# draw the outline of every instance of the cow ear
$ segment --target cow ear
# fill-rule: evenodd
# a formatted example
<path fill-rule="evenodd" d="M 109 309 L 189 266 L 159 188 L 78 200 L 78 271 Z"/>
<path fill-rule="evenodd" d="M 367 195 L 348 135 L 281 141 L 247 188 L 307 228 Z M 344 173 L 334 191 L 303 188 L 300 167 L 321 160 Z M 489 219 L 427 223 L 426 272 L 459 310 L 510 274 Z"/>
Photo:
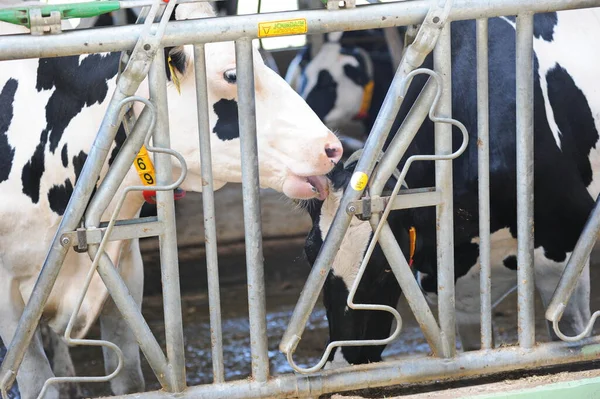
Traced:
<path fill-rule="evenodd" d="M 305 78 L 303 75 L 307 64 L 311 61 L 310 48 L 310 43 L 305 48 L 299 51 L 294 58 L 290 63 L 286 72 L 285 79 L 296 92 L 301 92 L 302 86 L 302 82 Z"/>
<path fill-rule="evenodd" d="M 364 86 L 374 79 L 372 61 L 368 53 L 364 50 L 358 47 L 344 47 L 339 51 L 343 54 L 353 56 L 358 61 L 359 65 L 357 66 L 347 64 L 343 67 L 346 75 L 359 86 Z"/>
<path fill-rule="evenodd" d="M 188 56 L 184 50 L 184 46 L 179 46 L 177 47 L 168 47 L 164 48 L 165 62 L 165 68 L 168 80 L 172 81 L 178 88 L 179 85 L 179 78 L 185 74 L 188 61 Z"/>

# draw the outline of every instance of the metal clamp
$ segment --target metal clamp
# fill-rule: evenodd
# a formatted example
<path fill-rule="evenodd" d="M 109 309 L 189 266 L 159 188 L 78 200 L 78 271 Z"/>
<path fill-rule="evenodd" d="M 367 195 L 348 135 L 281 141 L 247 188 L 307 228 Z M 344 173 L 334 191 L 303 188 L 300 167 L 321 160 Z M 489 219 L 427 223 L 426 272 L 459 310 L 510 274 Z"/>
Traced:
<path fill-rule="evenodd" d="M 327 3 L 327 9 L 330 10 L 347 9 L 351 9 L 356 7 L 356 0 L 328 0 Z"/>
<path fill-rule="evenodd" d="M 78 244 L 74 247 L 75 252 L 82 253 L 87 252 L 88 247 L 87 238 L 87 233 L 88 233 L 87 229 L 83 228 L 79 228 L 76 230 L 77 240 Z M 101 237 L 101 232 L 100 235 Z"/>
<path fill-rule="evenodd" d="M 61 13 L 58 11 L 51 11 L 49 16 L 44 17 L 40 8 L 34 8 L 29 11 L 30 27 L 31 35 L 43 35 L 47 33 L 54 34 L 58 34 L 62 32 L 61 25 Z"/>
<path fill-rule="evenodd" d="M 453 4 L 453 0 L 432 0 L 433 5 L 417 32 L 412 43 L 407 47 L 403 56 L 406 60 L 407 64 L 413 69 L 415 69 L 422 65 L 426 57 L 434 48 L 441 32 L 447 22 Z M 415 34 L 412 29 L 410 34 Z M 443 5 L 439 4 L 443 1 Z"/>
<path fill-rule="evenodd" d="M 356 216 L 359 220 L 366 221 L 370 219 L 372 214 L 371 201 L 371 197 L 367 195 L 368 196 L 365 196 L 360 200 L 362 211 L 361 213 L 356 213 Z"/>

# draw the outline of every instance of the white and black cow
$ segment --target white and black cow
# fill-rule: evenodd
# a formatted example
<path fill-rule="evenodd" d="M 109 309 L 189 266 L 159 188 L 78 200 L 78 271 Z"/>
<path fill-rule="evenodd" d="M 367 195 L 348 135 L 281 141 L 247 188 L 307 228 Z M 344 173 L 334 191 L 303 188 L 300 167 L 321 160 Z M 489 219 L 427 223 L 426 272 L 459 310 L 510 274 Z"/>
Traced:
<path fill-rule="evenodd" d="M 115 86 L 119 53 L 103 53 L 59 58 L 10 61 L 0 63 L 0 232 L 0 336 L 4 342 L 10 342 L 23 309 L 31 293 L 46 253 L 82 168 Z M 343 153 L 340 142 L 284 80 L 264 64 L 256 51 L 254 57 L 257 134 L 261 186 L 272 188 L 292 198 L 326 197 L 314 187 L 312 176 L 328 173 Z M 208 96 L 210 107 L 211 145 L 215 187 L 219 188 L 228 182 L 241 182 L 241 174 L 234 43 L 206 44 Z M 188 176 L 182 186 L 185 190 L 202 191 L 197 126 L 196 95 L 190 46 L 168 49 L 180 86 L 180 91 L 171 83 L 167 89 L 172 148 L 183 154 L 188 166 Z M 138 346 L 112 301 L 107 301 L 107 291 L 99 277 L 95 275 L 78 317 L 73 334 L 78 337 L 85 336 L 91 325 L 100 317 L 102 337 L 122 347 L 125 358 L 124 370 L 110 383 L 115 394 L 144 390 Z M 63 333 L 90 263 L 89 255 L 70 251 L 44 310 L 44 319 L 55 332 Z M 141 307 L 143 268 L 138 240 L 109 243 L 106 251 L 120 271 L 132 295 Z M 36 397 L 46 379 L 54 375 L 43 352 L 40 337 L 36 334 L 19 370 L 17 378 L 23 399 Z M 178 20 L 215 16 L 212 9 L 207 3 L 178 5 L 175 12 Z M 130 193 L 119 217 L 123 219 L 136 217 L 144 201 L 142 193 Z M 117 195 L 127 186 L 141 184 L 136 171 L 132 166 Z M 126 137 L 122 130 L 116 137 L 109 163 L 114 159 Z M 105 352 L 105 367 L 108 372 L 115 370 L 116 358 L 109 350 Z M 24 32 L 20 27 L 0 25 L 4 32 Z M 149 89 L 144 81 L 137 94 L 147 97 Z M 52 386 L 46 398 L 58 398 L 58 391 Z M 105 218 L 112 213 L 115 205 L 114 200 L 106 211 Z M 179 166 L 174 164 L 174 177 L 180 174 Z"/>
<path fill-rule="evenodd" d="M 352 120 L 362 120 L 366 134 L 370 131 L 394 74 L 391 58 L 381 28 L 361 31 L 335 32 L 325 34 L 325 41 L 317 53 L 312 58 L 310 45 L 300 51 L 291 63 L 285 78 L 307 102 L 316 113 L 330 128 L 339 129 Z M 401 38 L 406 29 L 401 26 L 398 30 Z"/>
<path fill-rule="evenodd" d="M 597 76 L 600 54 L 596 49 L 596 37 L 600 35 L 599 10 L 578 10 L 536 15 L 534 35 L 535 67 L 534 111 L 535 157 L 534 189 L 535 194 L 535 283 L 544 303 L 548 303 L 600 190 L 600 150 L 598 146 L 600 121 L 600 95 Z M 453 117 L 465 124 L 470 134 L 469 145 L 465 153 L 453 162 L 454 194 L 454 227 L 457 324 L 463 347 L 468 350 L 479 348 L 479 303 L 477 121 L 475 21 L 452 22 L 452 93 Z M 517 283 L 515 97 L 515 18 L 494 18 L 489 20 L 490 175 L 492 249 L 492 300 L 494 305 L 515 289 Z M 393 318 L 389 313 L 358 311 L 347 309 L 346 298 L 372 233 L 369 223 L 354 218 L 326 282 L 324 297 L 330 328 L 330 340 L 386 338 L 389 334 Z M 408 256 L 409 228 L 416 227 L 416 247 L 413 266 L 422 289 L 432 304 L 436 302 L 436 248 L 435 209 L 430 207 L 391 212 L 389 222 L 404 252 Z M 347 186 L 354 164 L 344 168 L 339 164 L 329 175 L 330 195 L 324 202 L 312 200 L 305 203 L 313 221 L 313 227 L 306 241 L 305 249 L 309 261 L 313 263 L 331 223 L 343 190 Z M 357 291 L 355 303 L 378 303 L 396 307 L 401 292 L 381 249 L 377 247 Z M 589 301 L 589 263 L 578 283 L 560 324 L 561 330 L 568 335 L 580 333 L 590 316 Z M 379 361 L 384 347 L 345 347 L 331 356 L 330 361 L 355 364 Z M 434 162 L 414 163 L 406 178 L 408 188 L 434 187 Z M 399 166 L 412 154 L 434 154 L 433 122 L 426 120 Z M 420 75 L 413 81 L 396 122 L 403 120 L 427 78 Z M 454 131 L 454 149 L 458 148 L 462 139 L 458 131 Z M 423 66 L 432 67 L 432 59 L 430 55 Z"/>

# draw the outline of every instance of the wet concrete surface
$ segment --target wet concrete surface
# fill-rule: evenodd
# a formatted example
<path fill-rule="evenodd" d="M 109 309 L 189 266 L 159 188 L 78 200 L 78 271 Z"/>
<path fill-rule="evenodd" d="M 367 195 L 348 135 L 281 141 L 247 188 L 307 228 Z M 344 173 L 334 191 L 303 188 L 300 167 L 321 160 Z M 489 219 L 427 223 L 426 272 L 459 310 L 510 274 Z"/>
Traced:
<path fill-rule="evenodd" d="M 291 240 L 285 245 L 265 246 L 265 258 L 267 309 L 267 328 L 270 365 L 273 374 L 289 373 L 291 369 L 286 360 L 277 348 L 309 270 L 302 251 L 303 240 Z M 187 379 L 188 385 L 209 384 L 212 380 L 211 345 L 204 259 L 196 249 L 182 252 L 181 260 L 185 342 Z M 250 374 L 250 359 L 247 296 L 243 255 L 220 256 L 223 344 L 226 380 L 235 380 L 245 378 Z M 326 345 L 328 333 L 324 308 L 320 299 L 317 307 L 313 312 L 295 356 L 296 363 L 303 366 L 311 366 L 317 363 Z M 396 358 L 414 354 L 427 355 L 429 348 L 405 301 L 401 300 L 399 310 L 403 318 L 403 326 L 400 338 L 386 349 L 383 357 Z M 145 253 L 148 275 L 146 279 L 146 296 L 142 312 L 164 349 L 164 334 L 162 301 L 156 290 L 160 284 L 160 277 L 157 285 L 155 273 L 157 266 L 153 261 L 157 255 Z M 516 310 L 516 294 L 512 293 L 500 306 L 493 310 L 497 345 L 510 345 L 517 342 Z M 76 347 L 71 349 L 78 375 L 103 375 L 101 349 Z M 540 300 L 536 297 L 536 308 L 537 320 L 536 333 L 538 341 L 548 341 L 548 336 Z M 592 268 L 592 310 L 600 308 L 600 287 L 594 283 L 600 279 L 600 264 Z M 110 395 L 109 383 L 82 385 L 85 397 Z M 147 391 L 161 388 L 144 358 L 143 366 Z M 99 329 L 96 325 L 91 332 L 91 337 L 99 337 Z"/>

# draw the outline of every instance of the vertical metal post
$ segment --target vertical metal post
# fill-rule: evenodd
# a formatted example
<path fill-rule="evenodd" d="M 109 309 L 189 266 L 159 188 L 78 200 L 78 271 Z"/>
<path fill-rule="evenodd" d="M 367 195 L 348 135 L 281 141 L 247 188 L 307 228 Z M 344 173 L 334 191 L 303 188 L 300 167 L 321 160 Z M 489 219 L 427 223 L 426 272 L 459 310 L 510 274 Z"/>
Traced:
<path fill-rule="evenodd" d="M 407 301 L 426 339 L 430 346 L 434 356 L 441 356 L 445 350 L 444 338 L 432 312 L 424 297 L 418 284 L 412 273 L 410 268 L 387 221 L 386 221 L 380 233 L 379 242 L 382 250 L 405 296 L 412 299 Z M 380 217 L 376 217 L 371 220 L 372 229 L 376 229 L 380 221 Z"/>
<path fill-rule="evenodd" d="M 237 74 L 239 124 L 241 147 L 242 177 L 246 255 L 251 349 L 252 359 L 252 377 L 259 382 L 267 381 L 269 374 L 269 364 L 266 325 L 266 312 L 264 278 L 264 262 L 262 246 L 261 207 L 260 209 L 258 162 L 256 131 L 255 98 L 253 56 L 252 39 L 243 38 L 236 41 L 235 46 Z"/>
<path fill-rule="evenodd" d="M 476 21 L 477 43 L 477 93 L 478 139 L 477 143 L 478 153 L 478 187 L 479 209 L 479 254 L 480 276 L 481 349 L 491 349 L 493 345 L 491 290 L 490 227 L 490 191 L 489 168 L 489 92 L 488 69 L 488 19 L 480 19 Z"/>
<path fill-rule="evenodd" d="M 517 158 L 517 225 L 518 247 L 517 261 L 518 265 L 518 332 L 519 344 L 524 348 L 532 348 L 535 343 L 534 288 L 534 271 L 533 266 L 534 244 L 534 214 L 533 210 L 534 200 L 534 162 L 533 153 L 534 149 L 533 110 L 533 13 L 524 13 L 517 16 L 516 27 L 516 128 L 517 142 L 516 146 Z"/>
<path fill-rule="evenodd" d="M 158 220 L 164 225 L 164 231 L 159 237 L 159 242 L 165 325 L 165 332 L 167 356 L 170 367 L 172 389 L 176 392 L 182 392 L 186 386 L 185 361 L 179 274 L 173 190 L 156 192 Z M 156 104 L 157 120 L 153 134 L 153 145 L 157 147 L 170 148 L 168 106 L 167 101 L 166 78 L 164 52 L 160 50 L 157 52 L 149 72 L 149 84 L 151 100 Z M 169 185 L 173 179 L 171 158 L 168 154 L 155 153 L 157 185 Z"/>
<path fill-rule="evenodd" d="M 208 282 L 209 306 L 213 372 L 213 381 L 217 383 L 224 382 L 224 370 L 221 313 L 216 227 L 215 218 L 214 189 L 212 169 L 212 160 L 210 148 L 210 130 L 208 106 L 209 108 L 206 74 L 205 48 L 203 44 L 194 46 L 194 56 L 196 91 L 197 100 L 201 173 L 203 181 L 202 197 L 203 207 L 207 272 Z"/>
<path fill-rule="evenodd" d="M 437 189 L 442 193 L 443 203 L 436 208 L 438 286 L 438 302 L 440 326 L 445 339 L 446 346 L 444 356 L 451 357 L 455 354 L 455 311 L 454 278 L 453 218 L 453 202 L 452 161 L 435 161 L 435 177 Z M 451 62 L 451 43 L 450 26 L 448 22 L 443 28 L 434 51 L 434 70 L 440 74 L 442 81 L 442 93 L 437 112 L 441 116 L 450 118 L 452 113 Z M 435 154 L 452 154 L 452 126 L 448 124 L 435 123 Z"/>

